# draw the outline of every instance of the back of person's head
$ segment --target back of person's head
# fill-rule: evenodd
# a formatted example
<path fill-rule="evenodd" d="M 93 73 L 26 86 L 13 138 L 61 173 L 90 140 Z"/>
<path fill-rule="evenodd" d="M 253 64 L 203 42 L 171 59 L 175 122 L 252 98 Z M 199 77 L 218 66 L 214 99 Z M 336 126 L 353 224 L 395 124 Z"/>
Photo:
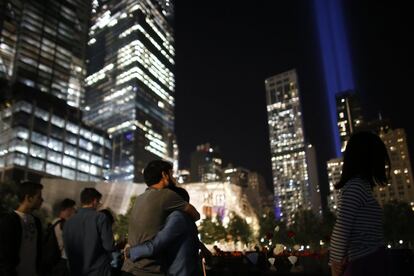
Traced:
<path fill-rule="evenodd" d="M 70 208 L 74 208 L 76 204 L 77 203 L 73 200 L 68 198 L 66 198 L 59 202 L 57 212 L 58 210 L 58 214 L 59 213 L 65 210 Z"/>
<path fill-rule="evenodd" d="M 29 181 L 24 181 L 17 185 L 17 187 L 16 192 L 19 203 L 21 203 L 25 200 L 26 196 L 31 197 L 35 196 L 37 193 L 43 189 L 43 185 L 40 184 L 35 182 Z"/>
<path fill-rule="evenodd" d="M 111 225 L 114 224 L 115 220 L 114 216 L 110 210 L 108 209 L 102 209 L 98 211 L 102 213 L 106 216 L 106 217 L 108 221 Z"/>
<path fill-rule="evenodd" d="M 173 185 L 171 185 L 167 187 L 176 193 L 181 197 L 187 202 L 189 203 L 190 199 L 190 197 L 188 193 L 184 188 Z"/>
<path fill-rule="evenodd" d="M 95 199 L 99 201 L 102 198 L 102 194 L 94 188 L 84 188 L 81 193 L 80 198 L 80 200 L 82 205 L 87 205 L 92 203 Z"/>
<path fill-rule="evenodd" d="M 147 185 L 147 186 L 151 186 L 160 182 L 162 178 L 162 173 L 168 174 L 172 169 L 172 167 L 171 163 L 161 160 L 154 160 L 150 162 L 149 162 L 145 168 L 143 173 L 144 177 L 144 180 Z"/>
<path fill-rule="evenodd" d="M 348 142 L 344 153 L 342 173 L 340 181 L 335 186 L 336 190 L 343 187 L 347 181 L 354 177 L 360 177 L 370 182 L 372 188 L 376 185 L 382 186 L 386 185 L 390 169 L 390 161 L 387 150 L 385 145 L 379 136 L 371 132 L 363 131 L 364 132 L 359 132 L 352 135 Z"/>

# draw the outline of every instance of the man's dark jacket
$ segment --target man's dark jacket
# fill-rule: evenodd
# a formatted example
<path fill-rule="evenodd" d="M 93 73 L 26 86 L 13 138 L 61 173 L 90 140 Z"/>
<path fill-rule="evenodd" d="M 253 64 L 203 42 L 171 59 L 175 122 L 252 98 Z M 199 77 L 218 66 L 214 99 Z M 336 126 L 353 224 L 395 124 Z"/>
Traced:
<path fill-rule="evenodd" d="M 0 276 L 13 276 L 17 275 L 17 267 L 20 261 L 20 250 L 22 234 L 22 230 L 21 221 L 19 215 L 12 210 L 2 209 L 0 212 Z M 41 222 L 37 217 L 33 216 L 35 221 L 37 232 L 37 244 L 36 267 L 38 274 L 40 270 L 42 231 Z"/>

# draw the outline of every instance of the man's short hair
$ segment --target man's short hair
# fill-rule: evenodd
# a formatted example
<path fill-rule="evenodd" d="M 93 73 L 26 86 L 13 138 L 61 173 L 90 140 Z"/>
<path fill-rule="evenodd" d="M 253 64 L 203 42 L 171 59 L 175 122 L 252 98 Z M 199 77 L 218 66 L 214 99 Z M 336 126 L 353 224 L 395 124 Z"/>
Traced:
<path fill-rule="evenodd" d="M 172 168 L 173 168 L 171 163 L 161 160 L 154 160 L 150 162 L 149 162 L 145 168 L 143 173 L 144 177 L 144 180 L 147 185 L 147 186 L 151 186 L 155 184 L 159 183 L 162 178 L 162 172 L 166 173 L 168 174 Z"/>
<path fill-rule="evenodd" d="M 24 181 L 17 185 L 16 193 L 18 198 L 19 203 L 22 203 L 24 200 L 26 196 L 32 197 L 35 196 L 37 192 L 43 189 L 43 185 L 42 185 L 39 183 L 34 182 L 30 181 Z"/>
<path fill-rule="evenodd" d="M 92 203 L 95 199 L 99 200 L 102 198 L 102 194 L 94 188 L 84 188 L 81 193 L 80 196 L 80 200 L 83 205 Z"/>
<path fill-rule="evenodd" d="M 59 213 L 69 208 L 73 208 L 76 204 L 77 203 L 73 200 L 68 198 L 63 199 L 61 202 L 60 202 L 58 206 L 58 211 L 57 209 L 58 213 Z"/>

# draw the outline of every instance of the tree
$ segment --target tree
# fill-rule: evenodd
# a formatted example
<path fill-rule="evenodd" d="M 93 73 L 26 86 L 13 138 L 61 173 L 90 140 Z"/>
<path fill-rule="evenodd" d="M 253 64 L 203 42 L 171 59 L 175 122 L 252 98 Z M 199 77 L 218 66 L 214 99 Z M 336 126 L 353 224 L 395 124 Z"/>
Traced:
<path fill-rule="evenodd" d="M 385 204 L 383 208 L 384 222 L 384 233 L 386 241 L 395 244 L 400 240 L 414 242 L 414 212 L 409 204 L 404 202 L 391 202 Z"/>
<path fill-rule="evenodd" d="M 129 216 L 130 218 L 131 211 L 137 197 L 133 196 L 130 200 L 129 206 L 126 214 L 124 215 L 121 214 L 117 216 L 115 225 L 114 229 L 114 233 L 116 236 L 117 234 L 120 239 L 124 239 L 127 238 L 128 234 Z"/>
<path fill-rule="evenodd" d="M 241 241 L 245 244 L 247 244 L 251 241 L 252 237 L 252 231 L 249 225 L 246 221 L 236 214 L 232 212 L 231 217 L 228 225 L 227 232 L 234 238 L 234 242 Z"/>
<path fill-rule="evenodd" d="M 287 233 L 286 224 L 282 221 L 277 221 L 275 217 L 274 212 L 270 211 L 267 213 L 262 215 L 259 219 L 259 239 L 262 244 L 269 244 L 271 240 L 272 244 L 281 243 L 285 243 L 288 241 L 287 237 Z M 262 241 L 263 238 L 263 243 Z"/>
<path fill-rule="evenodd" d="M 226 238 L 226 231 L 219 216 L 217 216 L 215 222 L 213 222 L 211 218 L 207 218 L 202 221 L 199 228 L 199 231 L 201 238 L 202 241 L 207 244 L 212 244 L 217 241 L 219 241 Z"/>
<path fill-rule="evenodd" d="M 321 230 L 321 219 L 314 214 L 311 210 L 300 210 L 294 214 L 294 220 L 293 224 L 288 228 L 295 233 L 295 242 L 301 244 L 310 244 L 313 246 L 319 245 L 319 241 L 323 238 L 323 234 Z"/>
<path fill-rule="evenodd" d="M 326 210 L 323 215 L 321 226 L 321 240 L 325 241 L 323 242 L 328 242 L 330 241 L 330 237 L 332 233 L 333 229 L 334 226 L 336 221 L 336 217 L 334 213 L 328 210 Z"/>

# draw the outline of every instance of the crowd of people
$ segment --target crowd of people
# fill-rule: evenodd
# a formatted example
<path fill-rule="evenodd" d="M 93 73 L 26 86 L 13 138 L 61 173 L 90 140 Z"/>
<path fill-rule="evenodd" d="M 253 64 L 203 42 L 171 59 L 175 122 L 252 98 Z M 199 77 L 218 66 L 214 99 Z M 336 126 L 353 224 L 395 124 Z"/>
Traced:
<path fill-rule="evenodd" d="M 13 211 L 2 205 L 0 216 L 0 275 L 55 275 L 74 275 L 78 276 L 87 275 L 105 276 L 116 275 L 200 275 L 204 272 L 200 256 L 208 256 L 212 253 L 198 240 L 198 231 L 194 221 L 200 220 L 200 215 L 190 203 L 189 195 L 185 189 L 176 186 L 176 181 L 172 174 L 172 165 L 166 161 L 154 160 L 147 165 L 143 173 L 148 189 L 137 197 L 131 212 L 128 233 L 128 244 L 116 244 L 114 240 L 113 227 L 115 220 L 111 210 L 101 208 L 102 194 L 94 188 L 84 188 L 80 194 L 80 207 L 76 209 L 76 201 L 66 198 L 59 203 L 57 216 L 44 230 L 39 219 L 32 213 L 41 207 L 43 201 L 42 194 L 43 185 L 35 182 L 27 181 L 17 184 L 17 197 L 20 205 Z"/>
<path fill-rule="evenodd" d="M 124 246 L 116 246 L 112 228 L 115 221 L 110 210 L 101 209 L 102 194 L 94 188 L 85 188 L 80 194 L 80 208 L 76 209 L 76 202 L 71 199 L 65 199 L 58 205 L 58 215 L 44 231 L 40 221 L 33 213 L 43 202 L 41 184 L 28 181 L 19 184 L 17 189 L 18 207 L 13 211 L 2 206 L 0 213 L 0 275 L 72 275 L 81 276 L 140 275 L 144 276 L 165 275 L 206 275 L 202 260 L 212 255 L 199 240 L 195 223 L 201 216 L 190 202 L 190 197 L 186 190 L 177 186 L 176 181 L 172 174 L 172 164 L 161 160 L 154 160 L 147 165 L 143 172 L 144 180 L 148 187 L 145 192 L 136 198 L 129 218 L 128 243 Z M 340 199 L 336 223 L 331 237 L 330 262 L 332 275 L 385 275 L 387 271 L 382 222 L 382 210 L 371 192 L 376 185 L 386 185 L 390 167 L 390 162 L 385 145 L 377 135 L 367 132 L 361 132 L 352 136 L 347 145 L 344 155 L 344 161 L 341 179 L 336 187 L 340 190 Z M 215 255 L 222 256 L 223 252 L 215 246 Z"/>

